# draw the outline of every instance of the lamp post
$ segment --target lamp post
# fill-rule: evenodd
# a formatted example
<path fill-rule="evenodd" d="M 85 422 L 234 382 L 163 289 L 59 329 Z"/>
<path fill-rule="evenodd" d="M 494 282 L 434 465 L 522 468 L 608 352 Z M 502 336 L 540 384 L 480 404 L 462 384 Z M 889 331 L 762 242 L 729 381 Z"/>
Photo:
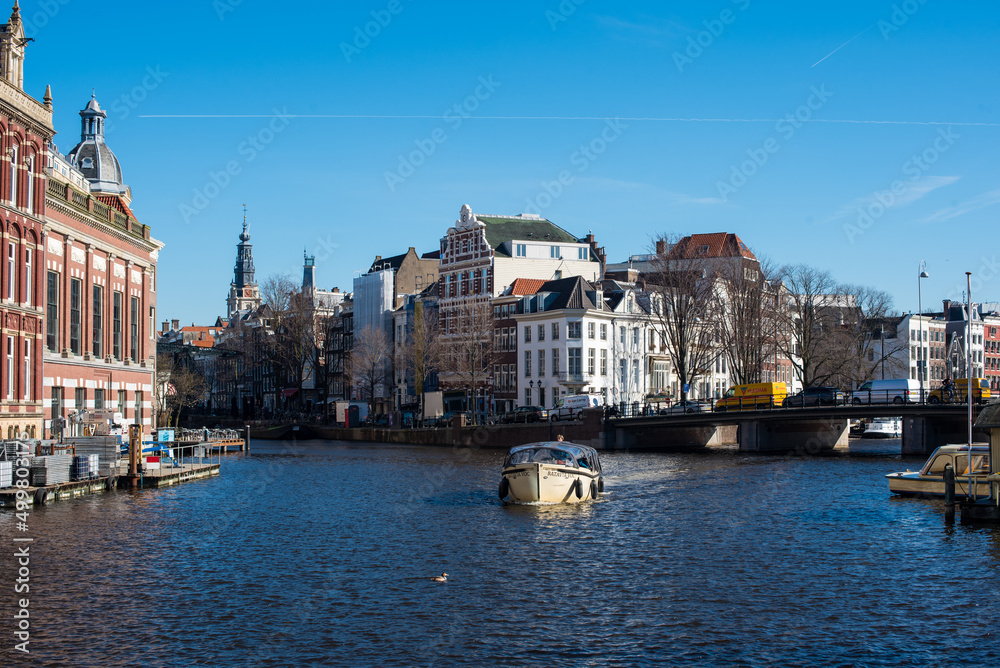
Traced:
<path fill-rule="evenodd" d="M 926 270 L 926 260 L 921 260 L 918 266 L 918 314 L 917 314 L 919 326 L 918 343 L 918 358 L 925 357 L 923 353 L 923 334 L 922 311 L 921 279 L 930 277 Z M 924 402 L 924 367 L 921 366 L 921 360 L 917 359 L 918 374 L 920 385 L 920 403 Z"/>
<path fill-rule="evenodd" d="M 885 378 L 885 362 L 884 339 L 884 329 L 885 323 L 883 319 L 880 329 L 880 344 L 881 366 L 881 377 L 883 381 Z"/>

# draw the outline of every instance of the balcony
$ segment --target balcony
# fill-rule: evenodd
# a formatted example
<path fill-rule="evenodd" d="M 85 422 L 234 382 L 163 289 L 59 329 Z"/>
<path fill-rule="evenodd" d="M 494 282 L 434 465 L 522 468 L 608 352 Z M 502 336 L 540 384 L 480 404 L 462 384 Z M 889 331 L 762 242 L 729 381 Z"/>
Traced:
<path fill-rule="evenodd" d="M 588 385 L 592 383 L 594 379 L 593 375 L 587 373 L 565 372 L 561 372 L 556 376 L 558 383 L 565 385 Z"/>

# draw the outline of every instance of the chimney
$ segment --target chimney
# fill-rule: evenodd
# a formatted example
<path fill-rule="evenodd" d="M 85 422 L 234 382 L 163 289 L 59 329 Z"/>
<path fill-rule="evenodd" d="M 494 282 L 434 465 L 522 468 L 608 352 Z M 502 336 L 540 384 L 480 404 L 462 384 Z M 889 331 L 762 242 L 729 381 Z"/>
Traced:
<path fill-rule="evenodd" d="M 179 319 L 174 319 L 172 320 L 171 321 L 171 330 L 176 332 L 179 328 Z"/>
<path fill-rule="evenodd" d="M 949 317 L 949 313 L 951 305 L 951 300 L 947 299 L 943 299 L 943 314 L 946 321 L 950 319 Z"/>
<path fill-rule="evenodd" d="M 661 256 L 666 253 L 667 245 L 665 240 L 656 240 L 656 254 Z"/>
<path fill-rule="evenodd" d="M 169 321 L 164 321 L 162 325 L 162 333 L 164 334 L 168 332 L 169 330 Z"/>

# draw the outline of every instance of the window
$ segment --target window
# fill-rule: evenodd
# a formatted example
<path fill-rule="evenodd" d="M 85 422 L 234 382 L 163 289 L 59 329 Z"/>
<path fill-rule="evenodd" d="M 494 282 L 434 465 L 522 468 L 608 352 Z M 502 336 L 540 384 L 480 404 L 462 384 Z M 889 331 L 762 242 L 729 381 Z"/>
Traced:
<path fill-rule="evenodd" d="M 538 392 L 538 401 L 540 406 L 544 408 L 545 404 L 545 387 L 539 387 Z"/>
<path fill-rule="evenodd" d="M 559 349 L 552 349 L 552 372 L 553 376 L 558 376 L 559 372 Z"/>
<path fill-rule="evenodd" d="M 602 377 L 606 377 L 608 374 L 608 351 L 605 349 L 600 350 L 601 354 L 600 372 Z"/>
<path fill-rule="evenodd" d="M 59 274 L 50 270 L 47 274 L 47 297 L 46 320 L 46 341 L 48 350 L 52 352 L 58 353 L 59 349 L 58 324 Z"/>
<path fill-rule="evenodd" d="M 524 377 L 531 377 L 531 351 L 524 351 Z"/>
<path fill-rule="evenodd" d="M 596 360 L 595 349 L 590 348 L 592 349 L 588 349 L 588 374 L 592 376 L 596 375 Z"/>
<path fill-rule="evenodd" d="M 127 390 L 119 390 L 117 393 L 117 410 L 122 413 L 123 419 L 127 420 Z"/>
<path fill-rule="evenodd" d="M 595 323 L 589 321 L 588 326 L 588 339 L 595 340 L 595 332 L 596 328 Z"/>
<path fill-rule="evenodd" d="M 74 405 L 75 411 L 81 411 L 86 409 L 86 388 L 79 387 L 75 389 Z"/>
<path fill-rule="evenodd" d="M 33 296 L 33 253 L 31 248 L 25 248 L 24 253 L 25 272 L 24 291 L 24 304 L 29 307 L 33 305 L 34 301 Z"/>
<path fill-rule="evenodd" d="M 623 389 L 627 386 L 627 369 L 626 360 L 622 359 L 620 362 L 620 384 Z"/>
<path fill-rule="evenodd" d="M 524 326 L 524 342 L 526 343 L 531 342 L 531 330 L 530 326 Z"/>
<path fill-rule="evenodd" d="M 32 401 L 32 348 L 33 340 L 27 338 L 24 342 L 24 349 L 23 353 L 24 363 L 24 369 L 23 380 L 24 378 L 23 395 L 24 401 Z"/>
<path fill-rule="evenodd" d="M 134 395 L 134 422 L 138 424 L 142 424 L 143 418 L 143 391 L 136 391 Z"/>
<path fill-rule="evenodd" d="M 582 248 L 578 248 L 578 259 L 585 261 L 589 259 L 589 253 L 587 248 L 580 247 Z"/>
<path fill-rule="evenodd" d="M 7 299 L 11 301 L 16 301 L 17 264 L 16 257 L 16 246 L 14 242 L 9 242 L 7 256 L 8 263 L 7 282 Z"/>
<path fill-rule="evenodd" d="M 607 325 L 606 323 L 602 323 L 600 327 L 600 333 L 601 331 L 600 339 L 603 340 L 607 340 Z"/>
<path fill-rule="evenodd" d="M 552 323 L 552 340 L 558 340 L 559 338 L 559 324 L 557 323 Z"/>
<path fill-rule="evenodd" d="M 92 351 L 94 356 L 99 358 L 103 356 L 103 287 L 98 285 L 93 285 L 93 300 L 92 321 L 93 334 L 92 341 Z"/>
<path fill-rule="evenodd" d="M 636 326 L 633 330 L 633 346 L 640 346 L 640 329 Z"/>
<path fill-rule="evenodd" d="M 103 410 L 105 407 L 105 391 L 102 387 L 94 390 L 94 410 Z"/>
<path fill-rule="evenodd" d="M 82 283 L 79 279 L 73 278 L 70 282 L 70 348 L 73 354 L 77 355 L 81 354 L 81 301 Z"/>
<path fill-rule="evenodd" d="M 122 310 L 123 306 L 122 301 L 122 293 L 115 291 L 113 294 L 113 355 L 116 360 L 122 360 Z"/>
<path fill-rule="evenodd" d="M 30 213 L 33 213 L 34 209 L 33 205 L 34 195 L 34 156 L 29 156 L 26 167 L 26 182 L 27 189 L 25 205 L 26 210 Z"/>
<path fill-rule="evenodd" d="M 582 348 L 569 348 L 568 351 L 567 368 L 567 372 L 570 377 L 579 377 L 582 373 Z"/>
<path fill-rule="evenodd" d="M 63 387 L 52 387 L 51 396 L 51 415 L 50 432 L 56 435 L 59 431 L 59 423 L 63 414 Z"/>
<path fill-rule="evenodd" d="M 554 259 L 561 259 L 561 254 L 559 246 L 550 246 L 550 257 Z"/>
<path fill-rule="evenodd" d="M 626 341 L 626 329 L 624 326 L 620 326 L 622 327 L 619 327 L 620 333 L 619 331 L 620 337 L 620 343 L 621 343 L 623 347 Z"/>
<path fill-rule="evenodd" d="M 531 388 L 524 388 L 524 406 L 530 406 L 532 397 L 531 396 Z"/>
<path fill-rule="evenodd" d="M 139 326 L 140 320 L 139 301 L 139 297 L 131 297 L 130 322 L 131 344 L 130 348 L 131 352 L 131 358 L 134 363 L 138 363 L 140 354 L 139 347 L 140 333 Z"/>
<path fill-rule="evenodd" d="M 633 360 L 632 365 L 632 376 L 634 383 L 638 384 L 640 379 L 639 368 L 639 360 Z"/>
<path fill-rule="evenodd" d="M 10 168 L 10 202 L 13 206 L 17 206 L 18 172 L 18 146 L 14 145 L 10 150 L 11 159 Z"/>
<path fill-rule="evenodd" d="M 541 348 L 538 352 L 538 365 L 539 369 L 538 376 L 541 377 L 545 376 L 545 350 Z"/>
<path fill-rule="evenodd" d="M 567 325 L 567 339 L 578 339 L 582 338 L 582 322 L 569 322 Z"/>
<path fill-rule="evenodd" d="M 526 257 L 526 244 L 515 244 L 515 257 Z"/>
<path fill-rule="evenodd" d="M 6 397 L 8 401 L 13 401 L 15 394 L 16 373 L 15 356 L 15 339 L 11 335 L 7 337 L 7 371 L 6 378 L 7 386 Z"/>

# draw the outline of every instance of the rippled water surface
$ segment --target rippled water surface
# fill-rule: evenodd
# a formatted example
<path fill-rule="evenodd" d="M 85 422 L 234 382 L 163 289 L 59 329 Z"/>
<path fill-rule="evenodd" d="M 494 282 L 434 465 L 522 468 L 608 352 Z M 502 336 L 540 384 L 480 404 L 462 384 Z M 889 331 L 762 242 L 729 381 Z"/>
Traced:
<path fill-rule="evenodd" d="M 252 454 L 225 459 L 222 477 L 163 490 L 99 495 L 36 509 L 31 514 L 31 655 L 24 665 L 95 666 L 476 666 L 735 665 L 758 666 L 1000 666 L 1000 530 L 947 526 L 940 502 L 890 498 L 882 475 L 921 462 L 901 460 L 890 445 L 855 443 L 853 456 L 798 458 L 720 454 L 605 454 L 605 499 L 575 506 L 504 506 L 495 498 L 503 452 L 454 452 L 448 449 L 307 442 L 293 447 L 255 441 Z M 0 613 L 9 621 L 14 607 L 12 545 L 15 517 L 7 510 L 0 513 Z M 11 622 L 3 621 L 3 665 L 15 663 Z M 450 575 L 446 584 L 429 580 L 444 570 Z"/>

